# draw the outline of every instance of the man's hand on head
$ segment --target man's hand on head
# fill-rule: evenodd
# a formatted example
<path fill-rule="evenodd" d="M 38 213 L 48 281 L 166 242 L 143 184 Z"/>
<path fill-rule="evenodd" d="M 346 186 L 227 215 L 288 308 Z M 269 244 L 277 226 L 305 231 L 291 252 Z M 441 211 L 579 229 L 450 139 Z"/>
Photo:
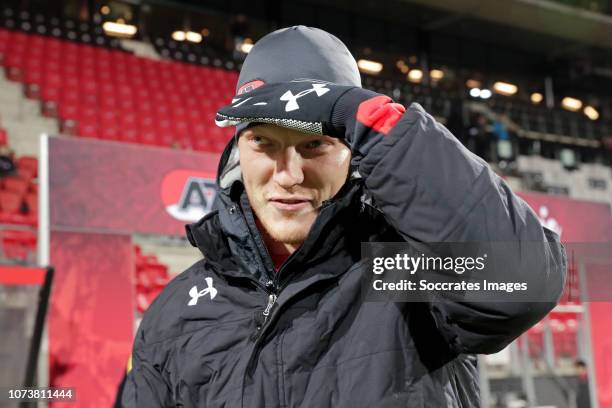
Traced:
<path fill-rule="evenodd" d="M 323 82 L 299 82 L 273 83 L 263 85 L 247 93 L 235 96 L 231 104 L 221 108 L 216 114 L 216 124 L 222 128 L 248 122 L 270 123 L 304 132 L 335 137 L 345 140 L 351 148 L 354 155 L 365 156 L 372 145 L 386 135 L 403 114 L 405 109 L 402 105 L 395 103 L 387 96 L 358 87 L 337 85 Z"/>

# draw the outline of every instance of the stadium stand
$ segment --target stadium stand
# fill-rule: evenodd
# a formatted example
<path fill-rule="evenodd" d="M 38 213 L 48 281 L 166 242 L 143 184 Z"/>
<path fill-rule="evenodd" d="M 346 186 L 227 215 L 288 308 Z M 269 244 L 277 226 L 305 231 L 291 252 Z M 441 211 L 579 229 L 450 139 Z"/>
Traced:
<path fill-rule="evenodd" d="M 24 83 L 26 95 L 41 99 L 43 115 L 59 117 L 61 133 L 83 137 L 216 152 L 221 152 L 231 134 L 231 130 L 215 128 L 214 115 L 216 107 L 226 103 L 233 93 L 237 73 L 168 61 L 157 61 L 114 50 L 12 31 L 2 30 L 0 34 L 0 47 L 8 79 Z"/>
<path fill-rule="evenodd" d="M 39 98 L 43 101 L 43 112 L 48 116 L 59 116 L 64 133 L 113 140 L 119 139 L 132 142 L 215 151 L 219 149 L 214 133 L 225 133 L 213 127 L 204 128 L 216 106 L 223 104 L 232 93 L 237 72 L 168 61 L 157 61 L 118 51 L 12 31 L 4 30 L 0 35 L 0 53 L 5 54 L 4 61 L 9 79 L 25 82 L 27 96 Z M 557 109 L 553 110 L 518 101 L 506 101 L 493 98 L 487 104 L 493 115 L 504 115 L 520 129 L 520 136 L 548 135 L 548 139 L 578 146 L 600 147 L 602 138 L 608 134 L 608 125 L 603 122 L 593 123 L 580 114 Z M 417 102 L 444 122 L 451 114 L 451 104 L 457 100 L 457 93 L 433 87 L 400 83 L 364 76 L 364 86 L 385 93 L 404 103 Z M 158 38 L 155 44 L 161 55 L 200 64 L 208 64 L 230 68 L 234 66 L 231 61 L 221 61 L 212 51 Z M 172 82 L 170 78 L 177 82 L 176 88 L 168 89 Z M 201 100 L 199 104 L 193 101 L 194 97 Z M 9 41 L 12 45 L 7 53 Z"/>
<path fill-rule="evenodd" d="M 169 61 L 157 61 L 132 55 L 125 52 L 6 30 L 0 32 L 0 53 L 5 54 L 4 61 L 9 79 L 24 82 L 27 96 L 39 98 L 43 101 L 43 112 L 49 116 L 59 116 L 63 133 L 113 140 L 121 139 L 125 141 L 200 150 L 217 151 L 222 147 L 218 135 L 227 136 L 227 131 L 208 126 L 215 107 L 222 104 L 232 95 L 237 72 Z M 609 129 L 605 122 L 592 123 L 582 115 L 557 109 L 553 110 L 518 101 L 492 98 L 485 105 L 490 109 L 489 116 L 494 119 L 503 114 L 518 130 L 519 136 L 535 138 L 541 137 L 550 141 L 585 147 L 599 148 Z M 437 87 L 398 83 L 387 79 L 375 78 L 364 75 L 364 85 L 379 92 L 383 92 L 404 103 L 417 102 L 444 122 L 451 116 L 451 105 L 458 102 L 458 93 Z M 162 56 L 200 64 L 234 67 L 233 61 L 222 61 L 213 50 L 157 38 L 153 43 Z M 589 158 L 589 153 L 582 155 L 586 162 Z"/>
<path fill-rule="evenodd" d="M 92 24 L 69 18 L 61 18 L 57 16 L 47 16 L 41 13 L 32 12 L 27 10 L 16 10 L 10 7 L 4 7 L 0 16 L 0 25 L 4 27 L 29 33 L 34 33 L 55 38 L 62 38 L 71 41 L 76 41 L 87 44 L 92 44 L 114 49 L 121 49 L 121 44 L 118 39 L 105 36 L 102 27 L 98 24 Z"/>
<path fill-rule="evenodd" d="M 36 258 L 36 233 L 34 229 L 37 225 L 38 205 L 37 162 L 36 158 L 24 156 L 16 160 L 17 174 L 0 178 L 0 223 L 2 227 L 0 231 L 1 252 L 2 258 L 25 263 L 34 262 Z"/>
<path fill-rule="evenodd" d="M 548 159 L 536 156 L 519 156 L 517 162 L 519 171 L 529 180 L 527 187 L 533 190 L 567 195 L 579 199 L 606 202 L 612 202 L 610 169 L 602 164 L 584 164 L 574 171 L 569 171 L 563 167 L 562 163 L 557 160 Z M 536 187 L 529 183 L 535 183 L 535 179 L 540 185 Z"/>
<path fill-rule="evenodd" d="M 168 267 L 159 262 L 156 255 L 147 255 L 143 253 L 140 246 L 134 244 L 135 266 L 135 284 L 137 309 L 138 313 L 143 314 L 162 289 L 163 289 L 169 280 Z"/>

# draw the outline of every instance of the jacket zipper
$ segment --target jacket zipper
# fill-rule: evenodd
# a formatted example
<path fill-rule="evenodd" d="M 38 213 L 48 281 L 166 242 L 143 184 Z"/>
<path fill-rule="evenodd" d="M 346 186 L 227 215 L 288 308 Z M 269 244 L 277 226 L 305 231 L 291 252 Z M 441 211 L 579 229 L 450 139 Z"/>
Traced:
<path fill-rule="evenodd" d="M 276 303 L 277 297 L 276 293 L 269 293 L 267 303 L 265 309 L 260 313 L 263 318 L 261 321 L 257 322 L 256 330 L 251 337 L 251 340 L 255 342 L 259 339 L 264 331 L 264 329 L 269 320 L 272 309 Z"/>
<path fill-rule="evenodd" d="M 286 267 L 302 248 L 301 246 L 289 256 L 273 277 L 273 279 L 268 281 L 266 286 L 270 286 L 273 288 L 271 292 L 268 292 L 269 296 L 267 305 L 265 309 L 262 313 L 264 317 L 263 323 L 258 328 L 255 339 L 259 338 L 263 332 L 271 311 L 276 302 L 278 295 L 286 285 L 280 286 L 280 278 L 281 274 L 286 268 Z M 329 206 L 333 203 L 333 200 L 325 200 L 321 206 L 321 210 Z M 265 257 L 266 256 L 270 257 L 269 253 L 266 251 Z M 261 237 L 255 237 L 256 240 Z"/>
<path fill-rule="evenodd" d="M 278 295 L 274 294 L 270 294 L 269 296 L 267 305 L 265 309 L 262 313 L 264 317 L 264 322 L 262 323 L 262 327 L 264 326 L 267 321 L 271 310 L 276 301 Z"/>
<path fill-rule="evenodd" d="M 261 335 L 263 333 L 267 323 L 272 309 L 276 302 L 278 295 L 286 285 L 280 288 L 280 277 L 281 273 L 301 249 L 301 247 L 296 251 L 295 251 L 287 258 L 283 264 L 275 274 L 272 280 L 269 280 L 266 284 L 266 290 L 269 294 L 267 306 L 262 313 L 263 317 L 263 322 L 257 326 L 257 330 L 252 339 L 256 341 Z M 325 200 L 321 206 L 322 209 L 332 204 L 333 200 Z M 269 252 L 264 255 L 269 257 Z M 256 240 L 261 237 L 255 237 Z M 268 289 L 270 286 L 272 290 Z"/>
<path fill-rule="evenodd" d="M 263 321 L 261 323 L 257 322 L 256 330 L 251 337 L 254 342 L 260 337 L 267 322 L 268 322 L 271 311 L 276 302 L 279 291 L 277 278 L 278 272 L 270 271 L 268 268 L 267 263 L 271 263 L 271 257 L 266 247 L 256 226 L 251 226 L 246 215 L 240 204 L 233 204 L 234 211 L 238 211 L 242 218 L 248 229 L 252 231 L 252 237 L 255 242 L 255 250 L 258 252 L 260 260 L 260 265 L 267 275 L 268 279 L 264 285 L 256 279 L 252 279 L 254 283 L 265 291 L 268 295 L 268 300 L 265 308 L 261 313 L 263 317 Z"/>
<path fill-rule="evenodd" d="M 262 323 L 257 325 L 256 330 L 251 339 L 255 341 L 261 336 L 269 320 L 270 315 L 278 297 L 278 295 L 285 285 L 280 288 L 280 277 L 281 273 L 301 249 L 301 246 L 298 250 L 293 252 L 285 261 L 278 271 L 273 272 L 272 279 L 268 280 L 264 286 L 258 281 L 252 280 L 268 294 L 268 301 L 264 310 L 262 313 L 263 319 Z M 265 251 L 263 255 L 260 251 L 261 265 L 266 271 L 269 277 L 271 272 L 266 268 L 266 260 L 272 260 L 265 246 L 258 231 L 254 231 L 253 239 L 257 241 L 256 246 L 262 245 Z M 235 204 L 234 209 L 239 211 L 244 221 L 250 228 L 246 215 L 240 206 Z M 320 208 L 323 209 L 329 206 L 333 203 L 333 200 L 324 200 Z M 262 258 L 267 257 L 267 259 Z"/>
<path fill-rule="evenodd" d="M 268 295 L 268 301 L 264 310 L 262 313 L 263 319 L 262 323 L 257 325 L 256 332 L 251 336 L 251 340 L 255 343 L 255 349 L 257 346 L 257 342 L 261 337 L 265 331 L 266 325 L 269 324 L 269 319 L 273 308 L 276 303 L 279 294 L 286 285 L 280 286 L 280 278 L 281 273 L 301 249 L 301 248 L 293 252 L 285 261 L 272 277 L 272 279 L 268 280 L 264 286 L 257 280 L 253 279 L 257 286 L 263 289 Z M 334 200 L 325 200 L 322 204 L 321 209 L 325 208 L 331 205 Z M 248 221 L 242 209 L 239 205 L 238 207 L 243 218 L 248 227 Z M 266 256 L 271 259 L 270 255 L 264 243 L 265 254 L 260 254 L 261 257 Z M 242 397 L 241 405 L 244 406 L 244 382 L 245 378 L 243 378 Z M 257 232 L 253 238 L 256 240 L 261 240 L 261 236 Z M 269 276 L 269 272 L 265 266 L 265 259 L 260 259 Z"/>

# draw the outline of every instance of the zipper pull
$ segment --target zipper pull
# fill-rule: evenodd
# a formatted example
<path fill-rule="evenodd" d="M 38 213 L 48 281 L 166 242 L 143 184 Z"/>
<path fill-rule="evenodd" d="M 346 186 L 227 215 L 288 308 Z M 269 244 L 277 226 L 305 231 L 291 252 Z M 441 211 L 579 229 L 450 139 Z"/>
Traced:
<path fill-rule="evenodd" d="M 267 320 L 269 316 L 271 310 L 273 306 L 276 301 L 277 297 L 275 294 L 270 294 L 269 296 L 267 305 L 265 309 L 262 313 L 264 317 L 264 325 Z"/>
<path fill-rule="evenodd" d="M 276 301 L 277 297 L 275 294 L 270 294 L 268 300 L 266 307 L 261 313 L 261 315 L 257 314 L 256 321 L 257 327 L 256 325 L 256 330 L 250 337 L 251 341 L 256 341 L 262 333 L 262 330 L 266 323 L 270 314 L 271 310 L 273 306 Z M 259 316 L 263 316 L 263 321 L 260 320 Z"/>

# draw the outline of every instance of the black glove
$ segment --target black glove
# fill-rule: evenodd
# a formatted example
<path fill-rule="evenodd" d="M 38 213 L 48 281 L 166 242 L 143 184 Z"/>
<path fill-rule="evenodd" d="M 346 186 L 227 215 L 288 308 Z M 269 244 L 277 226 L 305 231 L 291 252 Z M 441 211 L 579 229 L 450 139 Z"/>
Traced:
<path fill-rule="evenodd" d="M 216 126 L 226 127 L 248 122 L 269 123 L 303 132 L 340 138 L 348 143 L 354 155 L 364 156 L 372 145 L 385 136 L 406 110 L 403 106 L 392 102 L 391 98 L 359 87 L 338 85 L 320 82 L 290 82 L 265 84 L 247 93 L 236 96 L 230 105 L 223 107 L 216 113 Z"/>

